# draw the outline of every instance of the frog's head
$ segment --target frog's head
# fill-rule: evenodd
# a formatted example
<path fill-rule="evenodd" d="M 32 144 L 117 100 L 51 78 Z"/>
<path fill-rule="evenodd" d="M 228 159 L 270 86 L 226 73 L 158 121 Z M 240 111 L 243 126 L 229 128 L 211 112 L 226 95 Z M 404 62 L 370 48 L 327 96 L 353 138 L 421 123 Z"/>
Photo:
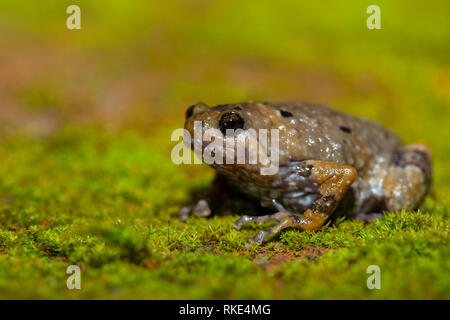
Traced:
<path fill-rule="evenodd" d="M 220 105 L 214 107 L 210 107 L 203 103 L 198 103 L 188 108 L 186 112 L 185 129 L 190 133 L 191 141 L 186 141 L 193 150 L 197 143 L 197 156 L 200 148 L 203 153 L 203 161 L 206 154 L 211 154 L 211 142 L 222 139 L 221 145 L 224 147 L 224 152 L 219 155 L 213 153 L 216 157 L 215 159 L 221 158 L 223 163 L 209 163 L 217 169 L 221 169 L 225 171 L 241 168 L 248 170 L 259 170 L 263 167 L 267 167 L 270 162 L 272 166 L 276 155 L 279 160 L 279 154 L 272 154 L 272 150 L 277 150 L 280 146 L 274 138 L 274 133 L 270 129 L 277 129 L 286 122 L 280 116 L 280 111 L 270 105 L 264 103 L 250 102 L 244 103 Z M 259 159 L 255 164 L 252 155 L 260 155 L 260 150 L 263 150 L 269 162 Z M 242 150 L 245 149 L 245 159 L 237 157 L 243 153 Z M 263 140 L 260 133 L 266 134 L 267 139 Z M 241 152 L 238 152 L 238 143 L 241 143 Z M 273 145 L 274 141 L 278 144 L 275 149 Z M 278 139 L 282 139 L 281 132 Z"/>

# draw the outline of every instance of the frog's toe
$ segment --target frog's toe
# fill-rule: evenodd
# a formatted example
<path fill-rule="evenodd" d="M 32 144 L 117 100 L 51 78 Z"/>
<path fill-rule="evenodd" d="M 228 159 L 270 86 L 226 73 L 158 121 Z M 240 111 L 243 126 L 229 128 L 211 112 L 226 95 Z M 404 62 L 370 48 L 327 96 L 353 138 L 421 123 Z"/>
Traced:
<path fill-rule="evenodd" d="M 202 199 L 198 201 L 193 210 L 193 212 L 196 216 L 203 217 L 209 216 L 211 214 L 211 210 L 209 206 L 207 201 Z"/>
<path fill-rule="evenodd" d="M 384 215 L 381 213 L 360 213 L 355 216 L 355 218 L 358 220 L 365 222 L 371 222 L 375 220 L 376 219 L 380 219 L 380 220 L 384 219 Z"/>
<path fill-rule="evenodd" d="M 194 206 L 185 206 L 181 208 L 179 212 L 179 220 L 184 222 L 188 219 L 193 207 Z"/>
<path fill-rule="evenodd" d="M 256 244 L 261 245 L 266 237 L 269 233 L 265 230 L 260 230 L 255 236 L 250 239 L 256 243 Z"/>
<path fill-rule="evenodd" d="M 235 221 L 233 225 L 235 229 L 240 230 L 243 225 L 248 222 L 251 221 L 249 216 L 245 215 Z"/>

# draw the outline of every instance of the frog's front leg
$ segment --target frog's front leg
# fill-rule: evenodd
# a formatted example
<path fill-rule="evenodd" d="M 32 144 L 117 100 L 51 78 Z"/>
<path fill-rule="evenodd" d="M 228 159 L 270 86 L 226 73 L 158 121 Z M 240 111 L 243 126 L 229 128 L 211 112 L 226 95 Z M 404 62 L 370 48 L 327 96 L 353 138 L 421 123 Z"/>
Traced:
<path fill-rule="evenodd" d="M 352 166 L 317 160 L 308 160 L 303 162 L 294 170 L 297 174 L 308 179 L 313 183 L 319 185 L 318 192 L 318 196 L 311 206 L 302 214 L 298 214 L 281 211 L 273 215 L 257 217 L 243 217 L 235 223 L 235 228 L 240 228 L 244 223 L 252 221 L 261 222 L 272 220 L 279 220 L 279 224 L 269 229 L 261 230 L 256 236 L 252 238 L 256 243 L 260 244 L 270 235 L 275 234 L 284 229 L 289 227 L 298 228 L 304 230 L 314 230 L 320 228 L 334 211 L 352 183 L 354 182 L 357 176 L 357 170 Z"/>
<path fill-rule="evenodd" d="M 251 222 L 261 222 L 259 223 L 270 221 L 277 221 L 282 222 L 283 218 L 287 217 L 288 213 L 280 203 L 273 199 L 272 204 L 280 211 L 274 214 L 257 216 L 251 216 L 245 215 L 243 216 L 234 223 L 234 227 L 238 230 L 240 230 L 242 226 L 246 223 Z"/>

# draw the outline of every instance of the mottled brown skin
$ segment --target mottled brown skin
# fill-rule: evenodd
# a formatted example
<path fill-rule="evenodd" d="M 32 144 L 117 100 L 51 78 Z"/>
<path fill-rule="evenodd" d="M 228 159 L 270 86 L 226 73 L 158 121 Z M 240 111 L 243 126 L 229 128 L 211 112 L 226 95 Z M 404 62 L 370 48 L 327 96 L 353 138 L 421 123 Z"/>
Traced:
<path fill-rule="evenodd" d="M 342 203 L 350 203 L 351 207 L 344 209 L 345 213 L 354 215 L 365 220 L 370 220 L 384 211 L 412 210 L 417 206 L 426 194 L 431 183 L 431 155 L 428 149 L 422 145 L 404 146 L 400 138 L 387 129 L 374 122 L 342 113 L 326 107 L 302 102 L 270 103 L 254 102 L 220 105 L 212 108 L 202 103 L 191 106 L 186 113 L 185 128 L 194 136 L 193 127 L 194 121 L 199 120 L 203 121 L 203 131 L 212 128 L 220 129 L 223 122 L 219 121 L 224 114 L 237 113 L 243 122 L 242 129 L 279 129 L 279 172 L 274 175 L 260 175 L 261 164 L 215 164 L 211 166 L 217 169 L 220 182 L 226 181 L 226 189 L 221 191 L 215 190 L 214 194 L 227 195 L 233 188 L 233 195 L 238 191 L 259 202 L 261 206 L 278 211 L 274 214 L 259 216 L 244 216 L 235 223 L 235 228 L 240 229 L 243 224 L 251 221 L 262 222 L 275 219 L 280 223 L 272 228 L 260 231 L 252 240 L 260 244 L 268 235 L 277 233 L 288 226 L 305 230 L 315 230 L 323 225 Z M 180 211 L 180 219 L 185 220 L 191 211 L 200 216 L 207 216 L 212 212 L 206 198 L 200 200 L 195 206 L 185 207 Z M 210 142 L 202 141 L 203 147 Z"/>

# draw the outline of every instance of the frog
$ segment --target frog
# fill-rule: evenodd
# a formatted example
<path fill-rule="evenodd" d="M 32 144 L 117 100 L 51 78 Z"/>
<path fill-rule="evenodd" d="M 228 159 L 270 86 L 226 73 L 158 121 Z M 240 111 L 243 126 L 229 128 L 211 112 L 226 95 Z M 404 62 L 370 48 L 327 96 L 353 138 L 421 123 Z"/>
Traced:
<path fill-rule="evenodd" d="M 278 133 L 278 171 L 271 175 L 261 175 L 261 163 L 213 163 L 209 165 L 218 171 L 209 195 L 219 196 L 219 207 L 229 203 L 235 204 L 238 198 L 245 203 L 259 205 L 254 215 L 243 215 L 232 225 L 239 230 L 251 222 L 262 223 L 268 221 L 277 221 L 275 226 L 261 230 L 249 240 L 259 245 L 286 228 L 312 231 L 320 229 L 335 217 L 346 216 L 368 222 L 382 218 L 386 212 L 411 211 L 418 207 L 429 192 L 432 184 L 432 161 L 430 149 L 424 143 L 405 144 L 400 137 L 377 122 L 361 117 L 357 117 L 326 106 L 302 101 L 288 102 L 250 102 L 223 104 L 211 107 L 201 101 L 191 106 L 185 112 L 185 129 L 193 138 L 195 121 L 201 121 L 203 131 L 214 129 L 222 134 L 224 139 L 236 139 L 250 130 L 276 129 Z M 195 204 L 182 207 L 179 213 L 180 220 L 186 221 L 190 214 L 206 217 L 212 214 L 210 199 L 202 194 Z M 227 137 L 228 129 L 240 131 L 239 135 Z M 210 141 L 201 140 L 200 145 L 203 152 Z M 192 138 L 187 143 L 192 149 L 194 144 Z"/>

